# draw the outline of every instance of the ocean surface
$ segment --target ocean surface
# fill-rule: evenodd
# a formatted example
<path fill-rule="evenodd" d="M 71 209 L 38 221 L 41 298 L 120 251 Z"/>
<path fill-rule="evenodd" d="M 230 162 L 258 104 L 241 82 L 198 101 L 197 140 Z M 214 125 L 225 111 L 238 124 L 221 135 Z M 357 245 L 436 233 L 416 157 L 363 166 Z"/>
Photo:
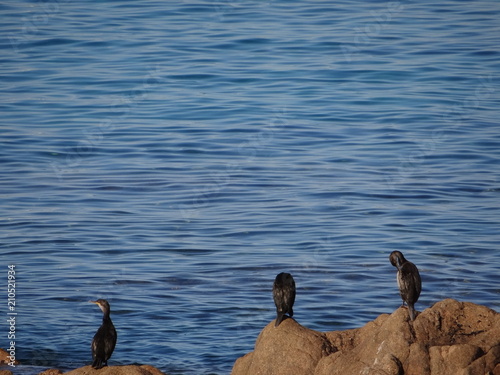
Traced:
<path fill-rule="evenodd" d="M 110 365 L 149 363 L 169 374 L 229 374 L 235 359 L 252 350 L 258 333 L 276 316 L 271 291 L 274 278 L 280 271 L 292 272 L 298 287 L 294 318 L 303 325 L 321 332 L 359 327 L 383 313 L 391 313 L 401 305 L 389 252 L 398 249 L 419 267 L 424 287 L 416 307 L 420 311 L 447 297 L 500 309 L 500 3 L 496 1 L 249 1 L 43 1 L 4 1 L 0 6 L 0 132 L 0 241 L 1 317 L 0 347 L 8 348 L 9 313 L 15 312 L 16 358 L 22 362 L 14 373 L 35 374 L 46 368 L 72 369 L 91 363 L 90 342 L 101 321 L 101 311 L 88 300 L 108 298 L 119 337 Z M 8 311 L 8 265 L 15 265 L 15 310 Z"/>

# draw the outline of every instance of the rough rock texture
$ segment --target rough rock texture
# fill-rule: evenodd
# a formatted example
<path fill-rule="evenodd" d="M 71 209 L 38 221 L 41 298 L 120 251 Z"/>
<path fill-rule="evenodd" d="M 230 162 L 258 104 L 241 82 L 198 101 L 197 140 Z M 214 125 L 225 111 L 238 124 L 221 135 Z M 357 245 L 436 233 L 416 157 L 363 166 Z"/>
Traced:
<path fill-rule="evenodd" d="M 139 365 L 116 366 L 106 366 L 99 370 L 93 369 L 90 365 L 64 373 L 68 375 L 166 375 L 156 368 L 152 366 L 148 365 L 144 365 L 138 366 Z"/>
<path fill-rule="evenodd" d="M 292 319 L 287 319 L 277 329 L 271 323 L 263 329 L 256 342 L 254 351 L 238 359 L 233 366 L 232 375 L 282 374 L 293 375 L 346 375 L 355 374 L 378 375 L 500 375 L 500 314 L 486 307 L 449 299 L 437 303 L 419 314 L 413 323 L 409 321 L 407 308 L 400 308 L 390 315 L 383 314 L 373 321 L 358 329 L 322 333 L 305 328 Z"/>
<path fill-rule="evenodd" d="M 7 364 L 10 362 L 9 353 L 5 350 L 1 348 L 0 349 L 0 364 Z M 14 364 L 18 364 L 20 363 L 16 360 L 15 359 Z"/>
<path fill-rule="evenodd" d="M 257 339 L 254 352 L 248 354 L 237 361 L 233 370 L 233 374 L 250 374 L 254 375 L 261 374 L 285 375 L 296 374 L 312 374 L 317 363 L 322 357 L 330 353 L 332 350 L 325 334 L 308 329 L 299 325 L 294 319 L 286 318 L 276 329 L 274 326 L 274 320 L 266 326 Z M 272 370 L 269 366 L 273 363 Z"/>
<path fill-rule="evenodd" d="M 61 370 L 57 369 L 49 369 L 37 374 L 40 375 L 60 375 L 64 373 Z"/>
<path fill-rule="evenodd" d="M 13 375 L 13 373 L 9 370 L 0 370 L 0 375 Z"/>

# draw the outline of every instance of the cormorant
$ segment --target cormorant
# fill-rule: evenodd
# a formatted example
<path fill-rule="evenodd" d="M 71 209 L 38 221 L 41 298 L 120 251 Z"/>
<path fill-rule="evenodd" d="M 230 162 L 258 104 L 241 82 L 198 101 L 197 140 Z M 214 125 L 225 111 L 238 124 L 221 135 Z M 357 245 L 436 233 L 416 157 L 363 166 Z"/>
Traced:
<path fill-rule="evenodd" d="M 416 316 L 416 312 L 414 308 L 414 305 L 417 301 L 421 292 L 421 280 L 419 272 L 416 266 L 412 263 L 406 260 L 402 253 L 398 251 L 393 251 L 389 257 L 391 264 L 398 269 L 397 276 L 397 281 L 401 297 L 403 301 L 403 307 L 404 305 L 405 301 L 408 307 L 410 319 L 413 321 Z"/>
<path fill-rule="evenodd" d="M 276 307 L 277 315 L 275 326 L 277 328 L 284 318 L 285 314 L 288 314 L 291 318 L 293 315 L 293 306 L 295 299 L 296 293 L 296 289 L 294 280 L 291 274 L 282 272 L 276 276 L 273 286 L 273 296 Z"/>
<path fill-rule="evenodd" d="M 107 300 L 99 299 L 96 301 L 88 301 L 91 303 L 97 304 L 103 312 L 103 319 L 102 324 L 96 333 L 94 337 L 91 345 L 93 361 L 92 366 L 95 369 L 99 369 L 107 365 L 107 361 L 111 356 L 115 347 L 117 339 L 117 333 L 113 324 L 110 318 L 110 306 Z"/>

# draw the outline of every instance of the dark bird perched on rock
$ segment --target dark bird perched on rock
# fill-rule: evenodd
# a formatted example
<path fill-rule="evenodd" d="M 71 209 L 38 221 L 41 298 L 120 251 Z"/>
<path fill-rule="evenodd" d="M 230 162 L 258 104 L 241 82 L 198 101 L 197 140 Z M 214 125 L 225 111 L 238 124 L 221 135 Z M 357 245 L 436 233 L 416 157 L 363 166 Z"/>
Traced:
<path fill-rule="evenodd" d="M 276 306 L 277 316 L 275 324 L 277 328 L 284 318 L 285 314 L 288 314 L 291 318 L 293 315 L 293 306 L 295 299 L 296 293 L 296 289 L 294 280 L 291 274 L 282 272 L 276 276 L 273 286 L 273 298 Z"/>
<path fill-rule="evenodd" d="M 110 318 L 110 306 L 107 300 L 99 299 L 96 301 L 88 301 L 91 303 L 97 304 L 103 312 L 103 319 L 102 324 L 96 333 L 94 337 L 91 345 L 93 361 L 92 366 L 95 370 L 107 366 L 107 362 L 111 356 L 115 347 L 117 340 L 117 333 L 113 324 Z"/>
<path fill-rule="evenodd" d="M 416 316 L 416 312 L 414 308 L 414 305 L 417 301 L 421 292 L 421 280 L 419 272 L 416 266 L 412 263 L 406 260 L 402 253 L 398 251 L 393 251 L 389 258 L 392 265 L 397 268 L 397 281 L 401 297 L 403 301 L 403 307 L 404 305 L 405 301 L 408 307 L 410 319 L 413 321 Z"/>

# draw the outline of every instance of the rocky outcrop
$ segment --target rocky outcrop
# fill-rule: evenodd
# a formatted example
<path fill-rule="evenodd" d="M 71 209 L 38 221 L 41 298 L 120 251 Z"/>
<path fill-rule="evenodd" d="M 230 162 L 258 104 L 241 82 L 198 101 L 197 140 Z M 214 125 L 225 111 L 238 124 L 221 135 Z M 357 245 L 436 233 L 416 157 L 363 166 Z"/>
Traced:
<path fill-rule="evenodd" d="M 307 374 L 312 374 L 319 360 L 330 353 L 332 349 L 328 340 L 325 334 L 308 329 L 300 325 L 293 319 L 287 318 L 276 329 L 273 321 L 263 330 L 257 339 L 254 352 L 248 354 L 237 361 L 232 374 L 255 374 L 266 373 L 276 375 Z M 272 363 L 272 372 L 261 372 L 265 369 L 268 369 Z"/>
<path fill-rule="evenodd" d="M 5 364 L 14 363 L 12 364 L 17 365 L 20 363 L 16 360 L 12 361 L 12 358 L 9 353 L 5 350 L 1 348 L 0 349 L 0 365 Z"/>
<path fill-rule="evenodd" d="M 9 356 L 10 354 L 5 350 L 0 348 L 0 365 L 8 365 L 6 364 L 12 363 L 16 365 L 20 363 L 16 360 L 15 359 L 13 363 Z M 0 375 L 12 375 L 12 371 L 8 370 L 0 370 Z"/>
<path fill-rule="evenodd" d="M 257 339 L 254 351 L 238 359 L 233 366 L 232 375 L 284 375 L 348 375 L 355 374 L 378 375 L 500 375 L 500 314 L 486 307 L 470 303 L 447 299 L 436 304 L 418 315 L 414 322 L 409 321 L 407 308 L 400 308 L 392 314 L 383 314 L 373 321 L 358 329 L 322 333 L 305 328 L 292 319 L 287 319 L 276 329 L 273 321 L 265 327 Z"/>
<path fill-rule="evenodd" d="M 102 368 L 98 370 L 94 369 L 89 365 L 64 373 L 66 375 L 165 375 L 165 374 L 153 366 L 147 365 L 108 366 Z"/>
<path fill-rule="evenodd" d="M 40 375 L 60 375 L 64 373 L 61 370 L 57 369 L 49 369 L 37 374 Z"/>

